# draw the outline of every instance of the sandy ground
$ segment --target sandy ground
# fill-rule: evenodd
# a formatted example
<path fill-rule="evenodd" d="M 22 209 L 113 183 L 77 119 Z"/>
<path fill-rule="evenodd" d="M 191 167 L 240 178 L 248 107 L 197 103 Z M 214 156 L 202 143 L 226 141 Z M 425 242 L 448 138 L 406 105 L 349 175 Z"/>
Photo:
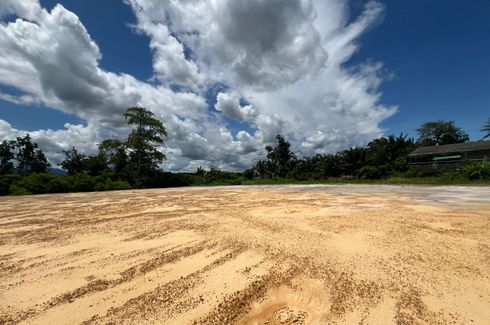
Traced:
<path fill-rule="evenodd" d="M 0 198 L 0 323 L 53 324 L 141 324 L 415 324 L 490 324 L 490 187 L 304 186 L 279 186 L 152 190 Z"/>

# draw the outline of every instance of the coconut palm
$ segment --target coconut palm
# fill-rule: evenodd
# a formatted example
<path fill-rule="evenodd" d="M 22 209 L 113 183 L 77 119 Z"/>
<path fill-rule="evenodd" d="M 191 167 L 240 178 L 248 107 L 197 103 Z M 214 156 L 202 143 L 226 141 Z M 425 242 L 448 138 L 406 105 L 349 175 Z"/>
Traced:
<path fill-rule="evenodd" d="M 490 137 L 490 118 L 489 118 L 482 129 L 480 130 L 487 133 L 483 138 L 483 139 L 487 139 L 486 138 Z"/>

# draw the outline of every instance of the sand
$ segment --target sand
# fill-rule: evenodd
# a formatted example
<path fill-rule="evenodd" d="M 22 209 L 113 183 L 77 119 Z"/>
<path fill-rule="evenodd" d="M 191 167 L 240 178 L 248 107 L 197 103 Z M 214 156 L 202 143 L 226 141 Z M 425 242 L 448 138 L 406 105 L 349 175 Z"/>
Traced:
<path fill-rule="evenodd" d="M 490 187 L 346 186 L 278 186 L 261 187 L 192 188 L 50 195 L 0 198 L 0 324 L 46 324 L 282 324 L 490 324 Z"/>

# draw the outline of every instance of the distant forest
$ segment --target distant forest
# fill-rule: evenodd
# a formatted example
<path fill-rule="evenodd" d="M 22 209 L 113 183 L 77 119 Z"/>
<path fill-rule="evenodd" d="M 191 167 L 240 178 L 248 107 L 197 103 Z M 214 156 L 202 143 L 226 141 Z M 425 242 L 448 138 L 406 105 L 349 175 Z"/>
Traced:
<path fill-rule="evenodd" d="M 286 183 L 361 182 L 396 180 L 395 182 L 424 183 L 424 179 L 429 179 L 428 183 L 453 183 L 490 180 L 490 164 L 485 160 L 481 162 L 466 162 L 459 168 L 447 171 L 422 171 L 411 167 L 408 160 L 408 155 L 419 146 L 424 146 L 460 143 L 469 142 L 469 135 L 452 121 L 441 121 L 427 122 L 417 129 L 418 139 L 414 139 L 402 134 L 397 136 L 393 135 L 373 140 L 365 147 L 355 147 L 333 154 L 320 154 L 310 157 L 299 158 L 292 152 L 290 143 L 281 135 L 277 135 L 275 145 L 266 147 L 267 156 L 252 167 L 241 173 L 223 171 L 213 168 L 207 171 L 199 167 L 195 173 L 175 173 L 165 172 L 159 169 L 166 157 L 158 148 L 163 144 L 167 133 L 163 123 L 157 119 L 150 110 L 139 107 L 130 107 L 123 116 L 132 129 L 126 139 L 107 139 L 98 146 L 98 153 L 91 155 L 84 154 L 74 147 L 64 152 L 65 158 L 59 165 L 66 171 L 67 175 L 54 175 L 44 153 L 28 134 L 13 141 L 4 140 L 0 145 L 0 195 L 14 195 L 117 190 L 136 188 L 153 188 L 198 185 L 282 184 Z M 484 138 L 490 137 L 490 118 L 481 130 L 487 133 Z"/>

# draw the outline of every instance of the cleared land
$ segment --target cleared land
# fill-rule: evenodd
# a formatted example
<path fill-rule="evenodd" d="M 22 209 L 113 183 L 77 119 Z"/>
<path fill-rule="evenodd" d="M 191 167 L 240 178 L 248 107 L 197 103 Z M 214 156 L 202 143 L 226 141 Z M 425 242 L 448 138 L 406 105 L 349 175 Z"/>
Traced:
<path fill-rule="evenodd" d="M 228 187 L 224 188 L 152 190 L 0 198 L 0 323 L 70 324 L 145 323 L 175 324 L 385 324 L 439 323 L 444 324 L 490 324 L 490 187 L 337 186 Z"/>

